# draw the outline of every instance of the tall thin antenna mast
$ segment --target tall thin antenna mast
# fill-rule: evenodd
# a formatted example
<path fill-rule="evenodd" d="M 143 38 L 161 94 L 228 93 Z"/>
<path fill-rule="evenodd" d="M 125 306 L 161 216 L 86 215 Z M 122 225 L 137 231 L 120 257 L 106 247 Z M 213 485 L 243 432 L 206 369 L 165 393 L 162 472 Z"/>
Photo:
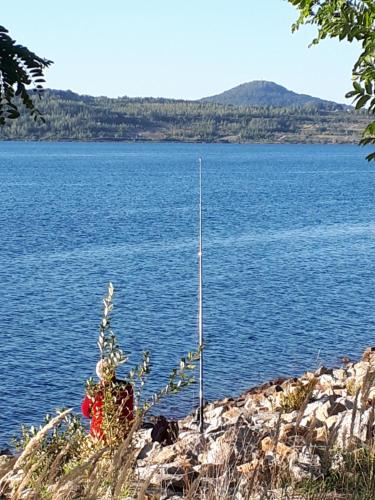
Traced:
<path fill-rule="evenodd" d="M 199 345 L 200 354 L 199 373 L 199 429 L 200 433 L 203 433 L 204 427 L 204 416 L 203 412 L 204 400 L 204 370 L 203 347 L 203 272 L 202 261 L 203 255 L 202 240 L 203 234 L 202 211 L 202 159 L 199 157 L 199 235 L 198 258 L 198 267 L 199 271 L 198 276 L 199 281 L 198 304 L 198 323 Z"/>

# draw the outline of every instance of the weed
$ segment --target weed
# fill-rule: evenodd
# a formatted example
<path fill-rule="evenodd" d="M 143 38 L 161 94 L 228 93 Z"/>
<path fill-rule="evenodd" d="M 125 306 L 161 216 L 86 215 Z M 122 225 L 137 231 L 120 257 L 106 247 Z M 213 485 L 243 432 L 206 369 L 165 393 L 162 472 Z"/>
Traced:
<path fill-rule="evenodd" d="M 317 379 L 313 378 L 306 384 L 300 381 L 297 382 L 295 386 L 291 387 L 288 391 L 282 394 L 280 401 L 281 408 L 285 413 L 289 413 L 293 411 L 299 410 L 306 404 L 307 404 L 317 383 Z"/>

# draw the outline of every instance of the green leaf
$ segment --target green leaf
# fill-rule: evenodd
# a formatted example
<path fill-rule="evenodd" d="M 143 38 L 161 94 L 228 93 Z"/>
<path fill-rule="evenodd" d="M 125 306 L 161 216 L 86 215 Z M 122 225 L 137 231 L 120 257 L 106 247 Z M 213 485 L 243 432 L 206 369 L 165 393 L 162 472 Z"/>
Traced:
<path fill-rule="evenodd" d="M 367 94 L 372 95 L 372 87 L 373 89 L 372 82 L 370 81 L 366 81 L 365 83 L 365 87 Z"/>
<path fill-rule="evenodd" d="M 358 109 L 364 107 L 367 102 L 371 97 L 372 96 L 366 95 L 365 95 L 361 97 L 356 104 L 355 108 Z"/>
<path fill-rule="evenodd" d="M 361 86 L 358 82 L 354 81 L 353 84 L 353 86 L 357 92 L 358 93 L 362 94 L 364 91 Z"/>

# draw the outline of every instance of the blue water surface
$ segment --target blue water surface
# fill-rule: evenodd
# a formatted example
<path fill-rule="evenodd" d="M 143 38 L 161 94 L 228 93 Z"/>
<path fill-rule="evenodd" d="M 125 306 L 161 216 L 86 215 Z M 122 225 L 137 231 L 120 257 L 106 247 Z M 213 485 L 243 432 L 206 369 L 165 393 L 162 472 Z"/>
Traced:
<path fill-rule="evenodd" d="M 374 343 L 375 303 L 375 167 L 365 161 L 365 151 L 355 146 L 331 145 L 240 145 L 0 142 L 0 336 L 0 445 L 6 445 L 22 424 L 37 424 L 57 407 L 73 406 L 78 412 L 86 378 L 93 375 L 98 353 L 96 344 L 101 313 L 101 300 L 110 279 L 116 289 L 113 327 L 133 366 L 139 361 L 143 349 L 151 350 L 153 369 L 145 394 L 149 394 L 165 383 L 169 371 L 184 353 L 195 348 L 197 335 L 197 158 L 202 155 L 204 168 L 204 261 L 206 358 L 206 396 L 208 400 L 236 394 L 271 377 L 298 374 L 321 363 L 338 364 L 341 355 L 359 356 L 364 347 Z M 166 401 L 159 411 L 172 416 L 182 416 L 196 405 L 198 388 Z"/>

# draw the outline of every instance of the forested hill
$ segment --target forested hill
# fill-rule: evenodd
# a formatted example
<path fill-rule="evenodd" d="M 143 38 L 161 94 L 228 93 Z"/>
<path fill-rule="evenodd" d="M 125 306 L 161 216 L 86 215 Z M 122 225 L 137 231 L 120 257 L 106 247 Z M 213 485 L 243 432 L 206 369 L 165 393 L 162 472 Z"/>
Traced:
<path fill-rule="evenodd" d="M 251 81 L 253 82 L 244 83 L 226 91 L 220 94 L 208 97 L 202 98 L 200 102 L 210 102 L 218 104 L 244 106 L 266 106 L 289 107 L 312 105 L 320 109 L 331 110 L 342 110 L 349 107 L 344 105 L 304 94 L 299 94 L 289 90 L 284 87 L 273 82 L 265 81 Z"/>
<path fill-rule="evenodd" d="M 43 99 L 37 103 L 46 118 L 46 124 L 36 124 L 25 112 L 20 119 L 14 120 L 0 130 L 0 140 L 43 140 L 156 141 L 219 142 L 356 142 L 362 130 L 369 120 L 365 114 L 359 114 L 351 109 L 322 109 L 312 104 L 305 106 L 283 107 L 258 106 L 244 107 L 178 100 L 146 98 L 110 98 L 79 95 L 69 91 L 46 90 Z"/>

